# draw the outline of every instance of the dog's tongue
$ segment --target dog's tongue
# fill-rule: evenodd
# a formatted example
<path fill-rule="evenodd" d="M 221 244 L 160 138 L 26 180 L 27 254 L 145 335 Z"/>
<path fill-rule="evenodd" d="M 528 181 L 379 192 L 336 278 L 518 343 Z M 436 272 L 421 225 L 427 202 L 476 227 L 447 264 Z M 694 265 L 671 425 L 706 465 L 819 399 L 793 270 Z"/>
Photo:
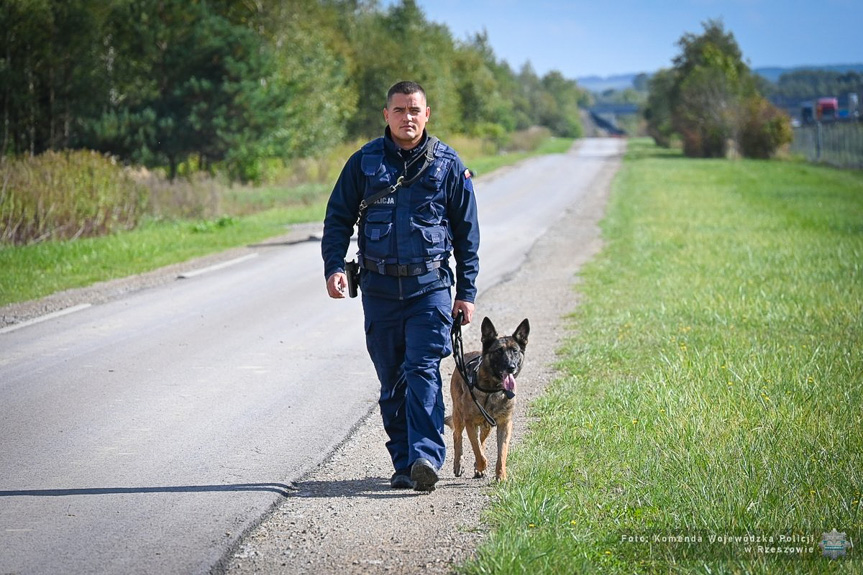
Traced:
<path fill-rule="evenodd" d="M 516 380 L 512 374 L 508 374 L 502 381 L 502 385 L 504 390 L 510 392 L 515 392 Z"/>

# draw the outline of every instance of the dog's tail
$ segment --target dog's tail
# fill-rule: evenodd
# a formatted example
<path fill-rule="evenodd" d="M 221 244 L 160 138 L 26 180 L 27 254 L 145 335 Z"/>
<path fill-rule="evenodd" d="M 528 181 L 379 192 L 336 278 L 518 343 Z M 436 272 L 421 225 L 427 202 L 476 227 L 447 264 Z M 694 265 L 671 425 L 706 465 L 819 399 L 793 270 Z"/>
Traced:
<path fill-rule="evenodd" d="M 452 429 L 453 427 L 452 419 L 452 415 L 447 415 L 444 420 L 444 424 Z"/>

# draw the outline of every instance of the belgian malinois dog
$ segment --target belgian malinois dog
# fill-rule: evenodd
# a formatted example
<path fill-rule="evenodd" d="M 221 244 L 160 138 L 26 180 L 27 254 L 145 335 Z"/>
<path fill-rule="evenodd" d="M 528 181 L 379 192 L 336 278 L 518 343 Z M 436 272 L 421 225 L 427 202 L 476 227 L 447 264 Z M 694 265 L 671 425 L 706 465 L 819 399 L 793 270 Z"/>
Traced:
<path fill-rule="evenodd" d="M 445 422 L 454 430 L 454 474 L 458 477 L 462 475 L 463 429 L 467 428 L 467 435 L 475 456 L 475 478 L 483 478 L 489 463 L 485 455 L 485 444 L 493 425 L 497 425 L 497 449 L 496 480 L 506 480 L 506 462 L 512 429 L 512 421 L 515 405 L 516 378 L 522 367 L 530 328 L 528 319 L 524 319 L 511 336 L 499 336 L 490 319 L 485 317 L 481 326 L 482 351 L 466 353 L 464 357 L 471 386 L 456 369 L 451 380 L 452 416 L 447 417 Z M 479 364 L 475 377 L 470 373 L 477 360 Z"/>

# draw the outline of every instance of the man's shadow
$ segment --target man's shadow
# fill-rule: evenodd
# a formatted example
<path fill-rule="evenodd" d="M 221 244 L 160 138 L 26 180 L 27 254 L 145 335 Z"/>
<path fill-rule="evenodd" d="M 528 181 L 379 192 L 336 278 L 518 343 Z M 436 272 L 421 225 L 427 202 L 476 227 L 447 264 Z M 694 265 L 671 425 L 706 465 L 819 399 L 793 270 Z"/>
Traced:
<path fill-rule="evenodd" d="M 240 492 L 272 492 L 288 498 L 296 490 L 295 486 L 281 483 L 244 483 L 242 484 L 207 485 L 171 486 L 133 487 L 83 488 L 71 489 L 4 490 L 0 490 L 0 497 L 58 497 L 92 495 L 137 494 L 172 493 Z"/>
<path fill-rule="evenodd" d="M 392 489 L 388 478 L 368 477 L 361 479 L 323 481 L 299 481 L 295 483 L 247 483 L 212 485 L 86 488 L 15 490 L 0 490 L 0 498 L 9 497 L 58 497 L 129 494 L 158 494 L 239 492 L 270 492 L 286 498 L 294 497 L 307 498 L 360 497 L 376 499 L 386 499 L 413 496 L 418 493 L 408 489 Z"/>
<path fill-rule="evenodd" d="M 300 481 L 295 484 L 296 490 L 289 497 L 310 498 L 360 497 L 371 499 L 393 499 L 417 496 L 421 493 L 410 489 L 392 489 L 389 478 L 368 477 L 361 479 L 333 480 L 329 481 Z"/>

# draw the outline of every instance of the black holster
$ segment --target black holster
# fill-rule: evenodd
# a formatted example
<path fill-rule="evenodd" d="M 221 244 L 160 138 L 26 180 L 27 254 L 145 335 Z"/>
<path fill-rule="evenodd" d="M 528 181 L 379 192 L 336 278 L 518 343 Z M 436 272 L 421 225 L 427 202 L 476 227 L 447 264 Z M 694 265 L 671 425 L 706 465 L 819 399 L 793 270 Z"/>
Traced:
<path fill-rule="evenodd" d="M 347 277 L 348 289 L 348 293 L 349 297 L 353 298 L 357 297 L 360 278 L 360 269 L 359 264 L 355 261 L 345 262 L 345 272 Z"/>

